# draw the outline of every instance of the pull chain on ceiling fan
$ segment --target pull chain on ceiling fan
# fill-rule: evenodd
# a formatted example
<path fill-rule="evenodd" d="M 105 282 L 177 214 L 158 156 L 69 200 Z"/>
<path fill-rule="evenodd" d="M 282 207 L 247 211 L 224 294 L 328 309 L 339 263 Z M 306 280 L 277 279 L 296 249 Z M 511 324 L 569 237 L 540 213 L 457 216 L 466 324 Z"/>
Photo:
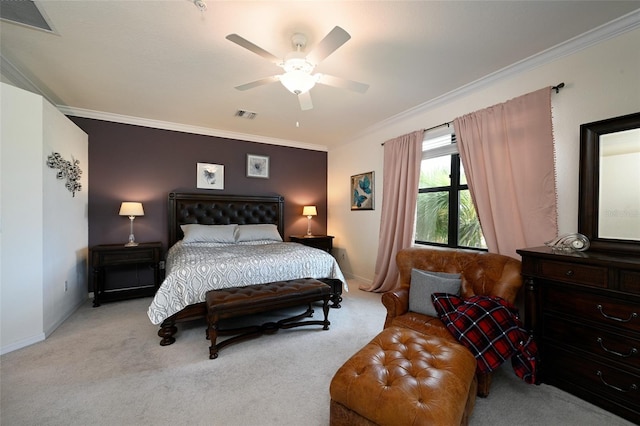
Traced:
<path fill-rule="evenodd" d="M 286 55 L 283 60 L 236 34 L 230 34 L 225 38 L 247 49 L 280 67 L 284 70 L 283 74 L 268 77 L 235 87 L 239 90 L 246 90 L 263 85 L 279 81 L 288 90 L 297 96 L 302 110 L 308 110 L 313 108 L 310 91 L 317 83 L 364 93 L 368 89 L 369 85 L 324 74 L 311 74 L 318 64 L 350 39 L 350 35 L 343 29 L 337 26 L 306 56 L 302 51 L 306 45 L 307 39 L 303 34 L 293 34 L 292 41 L 295 50 Z"/>

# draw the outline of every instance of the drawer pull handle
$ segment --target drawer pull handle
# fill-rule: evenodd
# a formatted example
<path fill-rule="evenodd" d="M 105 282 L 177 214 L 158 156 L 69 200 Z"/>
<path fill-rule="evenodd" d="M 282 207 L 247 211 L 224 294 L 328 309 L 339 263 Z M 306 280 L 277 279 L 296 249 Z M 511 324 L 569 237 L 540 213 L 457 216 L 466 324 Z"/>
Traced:
<path fill-rule="evenodd" d="M 602 373 L 599 369 L 596 373 L 596 374 L 600 379 L 603 384 L 617 391 L 625 393 L 632 391 L 636 391 L 638 389 L 637 385 L 632 383 L 630 386 L 628 390 L 623 389 L 612 385 L 608 383 L 604 380 L 602 376 L 604 375 Z"/>
<path fill-rule="evenodd" d="M 572 270 L 568 270 L 565 274 L 566 276 L 570 276 L 569 277 L 574 275 L 574 271 Z"/>
<path fill-rule="evenodd" d="M 597 340 L 601 347 L 604 351 L 615 355 L 621 357 L 627 358 L 636 355 L 639 351 L 635 348 L 631 348 L 631 349 L 628 354 L 625 354 L 614 351 L 607 348 L 603 345 L 603 341 L 602 338 L 598 337 Z"/>
<path fill-rule="evenodd" d="M 635 312 L 631 313 L 631 314 L 628 319 L 623 319 L 611 316 L 608 315 L 603 312 L 603 306 L 599 304 L 598 303 L 597 308 L 603 317 L 604 316 L 605 318 L 621 322 L 628 322 L 637 317 L 639 315 Z"/>

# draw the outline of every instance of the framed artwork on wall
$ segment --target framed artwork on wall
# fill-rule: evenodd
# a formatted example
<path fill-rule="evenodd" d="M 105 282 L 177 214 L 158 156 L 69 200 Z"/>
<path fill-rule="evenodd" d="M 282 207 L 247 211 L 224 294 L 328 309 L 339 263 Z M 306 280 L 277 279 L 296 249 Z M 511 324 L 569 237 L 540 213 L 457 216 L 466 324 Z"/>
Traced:
<path fill-rule="evenodd" d="M 197 163 L 197 188 L 204 189 L 217 189 L 221 190 L 224 189 L 224 166 L 219 164 Z"/>
<path fill-rule="evenodd" d="M 351 210 L 374 210 L 374 171 L 351 176 L 350 186 L 351 184 Z"/>
<path fill-rule="evenodd" d="M 247 177 L 265 178 L 269 178 L 269 157 L 259 155 L 247 154 Z"/>

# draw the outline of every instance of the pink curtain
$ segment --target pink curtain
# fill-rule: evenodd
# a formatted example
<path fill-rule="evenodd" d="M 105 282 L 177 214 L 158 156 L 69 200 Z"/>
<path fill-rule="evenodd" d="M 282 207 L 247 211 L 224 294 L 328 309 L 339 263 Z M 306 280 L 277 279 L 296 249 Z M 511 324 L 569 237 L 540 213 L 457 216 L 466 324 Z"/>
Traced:
<path fill-rule="evenodd" d="M 491 107 L 455 119 L 454 123 L 460 154 L 469 186 L 476 208 L 489 251 L 519 258 L 515 249 L 540 245 L 557 236 L 557 222 L 554 147 L 551 111 L 551 88 L 548 87 Z"/>
<path fill-rule="evenodd" d="M 424 130 L 420 130 L 385 142 L 384 151 L 383 192 L 380 232 L 374 279 L 371 286 L 362 289 L 367 291 L 380 292 L 388 291 L 396 287 L 399 275 L 395 260 L 395 256 L 399 250 L 411 246 L 413 241 L 415 218 Z"/>

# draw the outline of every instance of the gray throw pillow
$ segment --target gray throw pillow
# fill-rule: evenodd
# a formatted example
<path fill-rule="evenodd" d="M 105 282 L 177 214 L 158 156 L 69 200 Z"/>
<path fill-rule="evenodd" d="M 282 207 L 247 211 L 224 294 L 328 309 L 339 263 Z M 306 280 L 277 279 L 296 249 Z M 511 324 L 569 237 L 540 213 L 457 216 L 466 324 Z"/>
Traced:
<path fill-rule="evenodd" d="M 433 305 L 431 294 L 436 293 L 446 293 L 459 296 L 461 284 L 460 274 L 455 274 L 412 269 L 411 276 L 411 283 L 409 297 L 409 311 L 437 317 L 437 312 Z"/>

